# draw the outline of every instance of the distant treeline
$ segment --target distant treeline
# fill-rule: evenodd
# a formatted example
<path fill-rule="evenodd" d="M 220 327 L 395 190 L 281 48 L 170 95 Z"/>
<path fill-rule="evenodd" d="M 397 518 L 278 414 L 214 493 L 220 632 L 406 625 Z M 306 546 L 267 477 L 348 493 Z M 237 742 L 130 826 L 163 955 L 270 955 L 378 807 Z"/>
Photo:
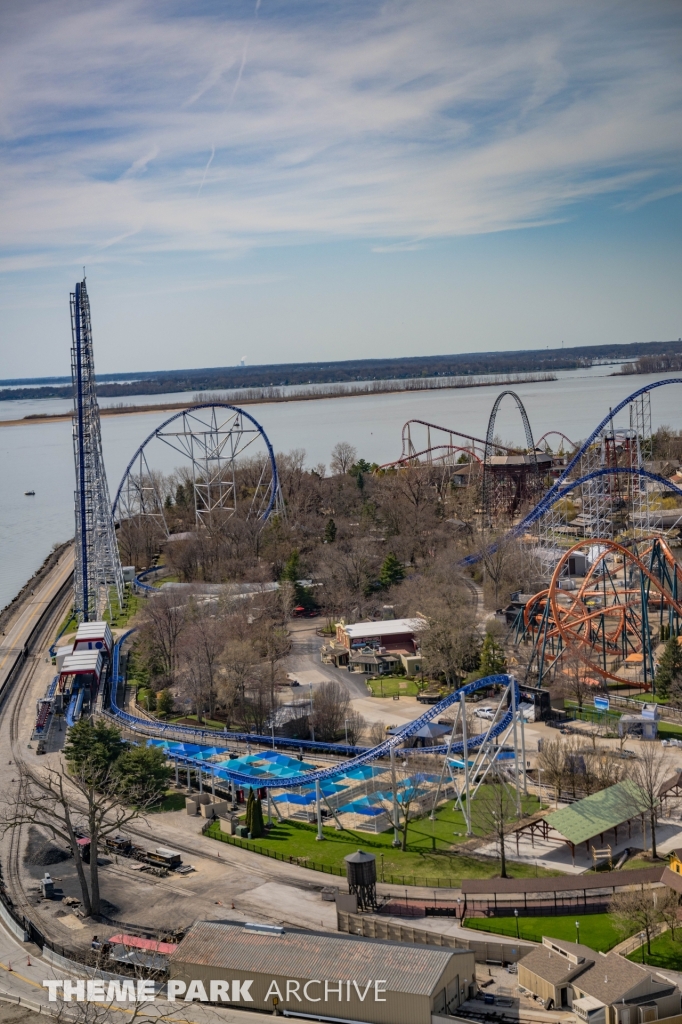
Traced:
<path fill-rule="evenodd" d="M 626 344 L 610 344 L 582 347 L 415 357 L 300 363 L 151 372 L 136 374 L 109 374 L 98 384 L 98 394 L 103 397 L 165 394 L 186 391 L 226 390 L 250 388 L 264 388 L 311 384 L 329 384 L 360 381 L 412 379 L 422 377 L 455 377 L 471 375 L 533 373 L 588 367 L 597 362 L 632 361 L 641 357 L 682 352 L 682 341 Z M 0 400 L 52 398 L 71 398 L 71 385 L 46 384 L 35 388 L 0 389 Z M 112 381 L 114 377 L 126 378 L 119 383 Z M 131 375 L 139 378 L 131 382 Z"/>
<path fill-rule="evenodd" d="M 621 373 L 626 374 L 645 374 L 672 371 L 678 371 L 682 369 L 682 351 L 672 351 L 642 355 L 635 361 L 622 366 Z"/>

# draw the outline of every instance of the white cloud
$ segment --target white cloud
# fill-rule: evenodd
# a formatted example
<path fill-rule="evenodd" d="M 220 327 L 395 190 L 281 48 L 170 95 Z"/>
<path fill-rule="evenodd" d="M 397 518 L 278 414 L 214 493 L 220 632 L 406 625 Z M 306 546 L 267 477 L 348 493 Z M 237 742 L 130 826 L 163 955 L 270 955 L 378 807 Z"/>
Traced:
<path fill-rule="evenodd" d="M 343 10 L 310 2 L 300 18 L 296 8 L 250 9 L 242 20 L 216 15 L 173 17 L 164 6 L 139 0 L 74 4 L 53 1 L 8 14 L 2 53 L 4 86 L 0 95 L 2 238 L 5 267 L 40 265 L 107 251 L 112 259 L 157 251 L 228 252 L 258 243 L 366 237 L 377 252 L 416 246 L 431 238 L 505 230 L 556 221 L 578 201 L 611 194 L 636 205 L 639 194 L 665 194 L 680 158 L 682 91 L 680 25 L 675 4 L 544 0 L 483 1 L 367 3 Z"/>

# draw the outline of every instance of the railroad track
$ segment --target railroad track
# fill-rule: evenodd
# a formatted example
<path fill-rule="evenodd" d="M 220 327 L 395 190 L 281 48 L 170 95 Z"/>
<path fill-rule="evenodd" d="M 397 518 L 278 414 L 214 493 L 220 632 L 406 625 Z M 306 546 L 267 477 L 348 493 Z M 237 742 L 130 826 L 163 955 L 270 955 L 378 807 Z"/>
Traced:
<path fill-rule="evenodd" d="M 6 723 L 9 741 L 8 747 L 11 752 L 13 765 L 17 767 L 16 782 L 18 786 L 21 770 L 32 774 L 22 753 L 20 730 L 21 715 L 25 705 L 25 700 L 33 681 L 36 670 L 41 661 L 46 640 L 57 627 L 67 610 L 71 599 L 70 581 L 68 578 L 56 595 L 54 606 L 44 612 L 39 620 L 39 627 L 34 634 L 30 645 L 35 653 L 29 653 L 0 711 L 0 725 Z M 21 881 L 20 862 L 22 843 L 22 825 L 9 829 L 9 843 L 3 862 L 4 881 L 17 910 L 21 913 L 30 905 Z"/>

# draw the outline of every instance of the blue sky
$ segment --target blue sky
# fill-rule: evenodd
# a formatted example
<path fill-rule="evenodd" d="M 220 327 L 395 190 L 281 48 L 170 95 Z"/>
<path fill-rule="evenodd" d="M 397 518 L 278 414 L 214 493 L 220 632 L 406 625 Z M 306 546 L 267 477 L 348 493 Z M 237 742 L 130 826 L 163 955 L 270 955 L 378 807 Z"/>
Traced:
<path fill-rule="evenodd" d="M 385 3 L 321 0 L 188 3 L 31 0 L 0 11 L 3 84 L 0 94 L 0 327 L 4 377 L 69 372 L 68 292 L 86 264 L 100 372 L 246 363 L 539 347 L 672 338 L 682 335 L 682 9 L 678 1 L 448 0 Z"/>

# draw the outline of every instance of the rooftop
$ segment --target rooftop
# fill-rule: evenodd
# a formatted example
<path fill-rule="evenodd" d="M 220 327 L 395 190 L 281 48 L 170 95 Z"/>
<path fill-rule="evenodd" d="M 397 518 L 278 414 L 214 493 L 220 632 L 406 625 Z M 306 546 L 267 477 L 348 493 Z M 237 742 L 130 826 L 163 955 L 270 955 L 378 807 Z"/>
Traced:
<path fill-rule="evenodd" d="M 605 832 L 637 816 L 646 808 L 646 799 L 642 791 L 629 779 L 575 802 L 571 805 L 546 816 L 547 824 L 570 842 L 577 845 Z"/>
<path fill-rule="evenodd" d="M 431 995 L 452 957 L 465 951 L 407 944 L 388 941 L 361 939 L 344 935 L 291 931 L 286 929 L 279 935 L 265 934 L 245 929 L 242 925 L 202 921 L 194 925 L 170 958 L 171 965 L 188 964 L 205 966 L 234 971 L 269 973 L 289 978 L 324 977 L 339 979 L 354 979 L 360 984 L 375 978 L 385 979 L 389 990 L 417 995 Z"/>
<path fill-rule="evenodd" d="M 345 632 L 351 639 L 356 638 L 388 636 L 415 632 L 422 630 L 426 627 L 426 620 L 419 618 L 405 618 L 401 619 L 385 620 L 348 624 L 342 627 Z"/>

